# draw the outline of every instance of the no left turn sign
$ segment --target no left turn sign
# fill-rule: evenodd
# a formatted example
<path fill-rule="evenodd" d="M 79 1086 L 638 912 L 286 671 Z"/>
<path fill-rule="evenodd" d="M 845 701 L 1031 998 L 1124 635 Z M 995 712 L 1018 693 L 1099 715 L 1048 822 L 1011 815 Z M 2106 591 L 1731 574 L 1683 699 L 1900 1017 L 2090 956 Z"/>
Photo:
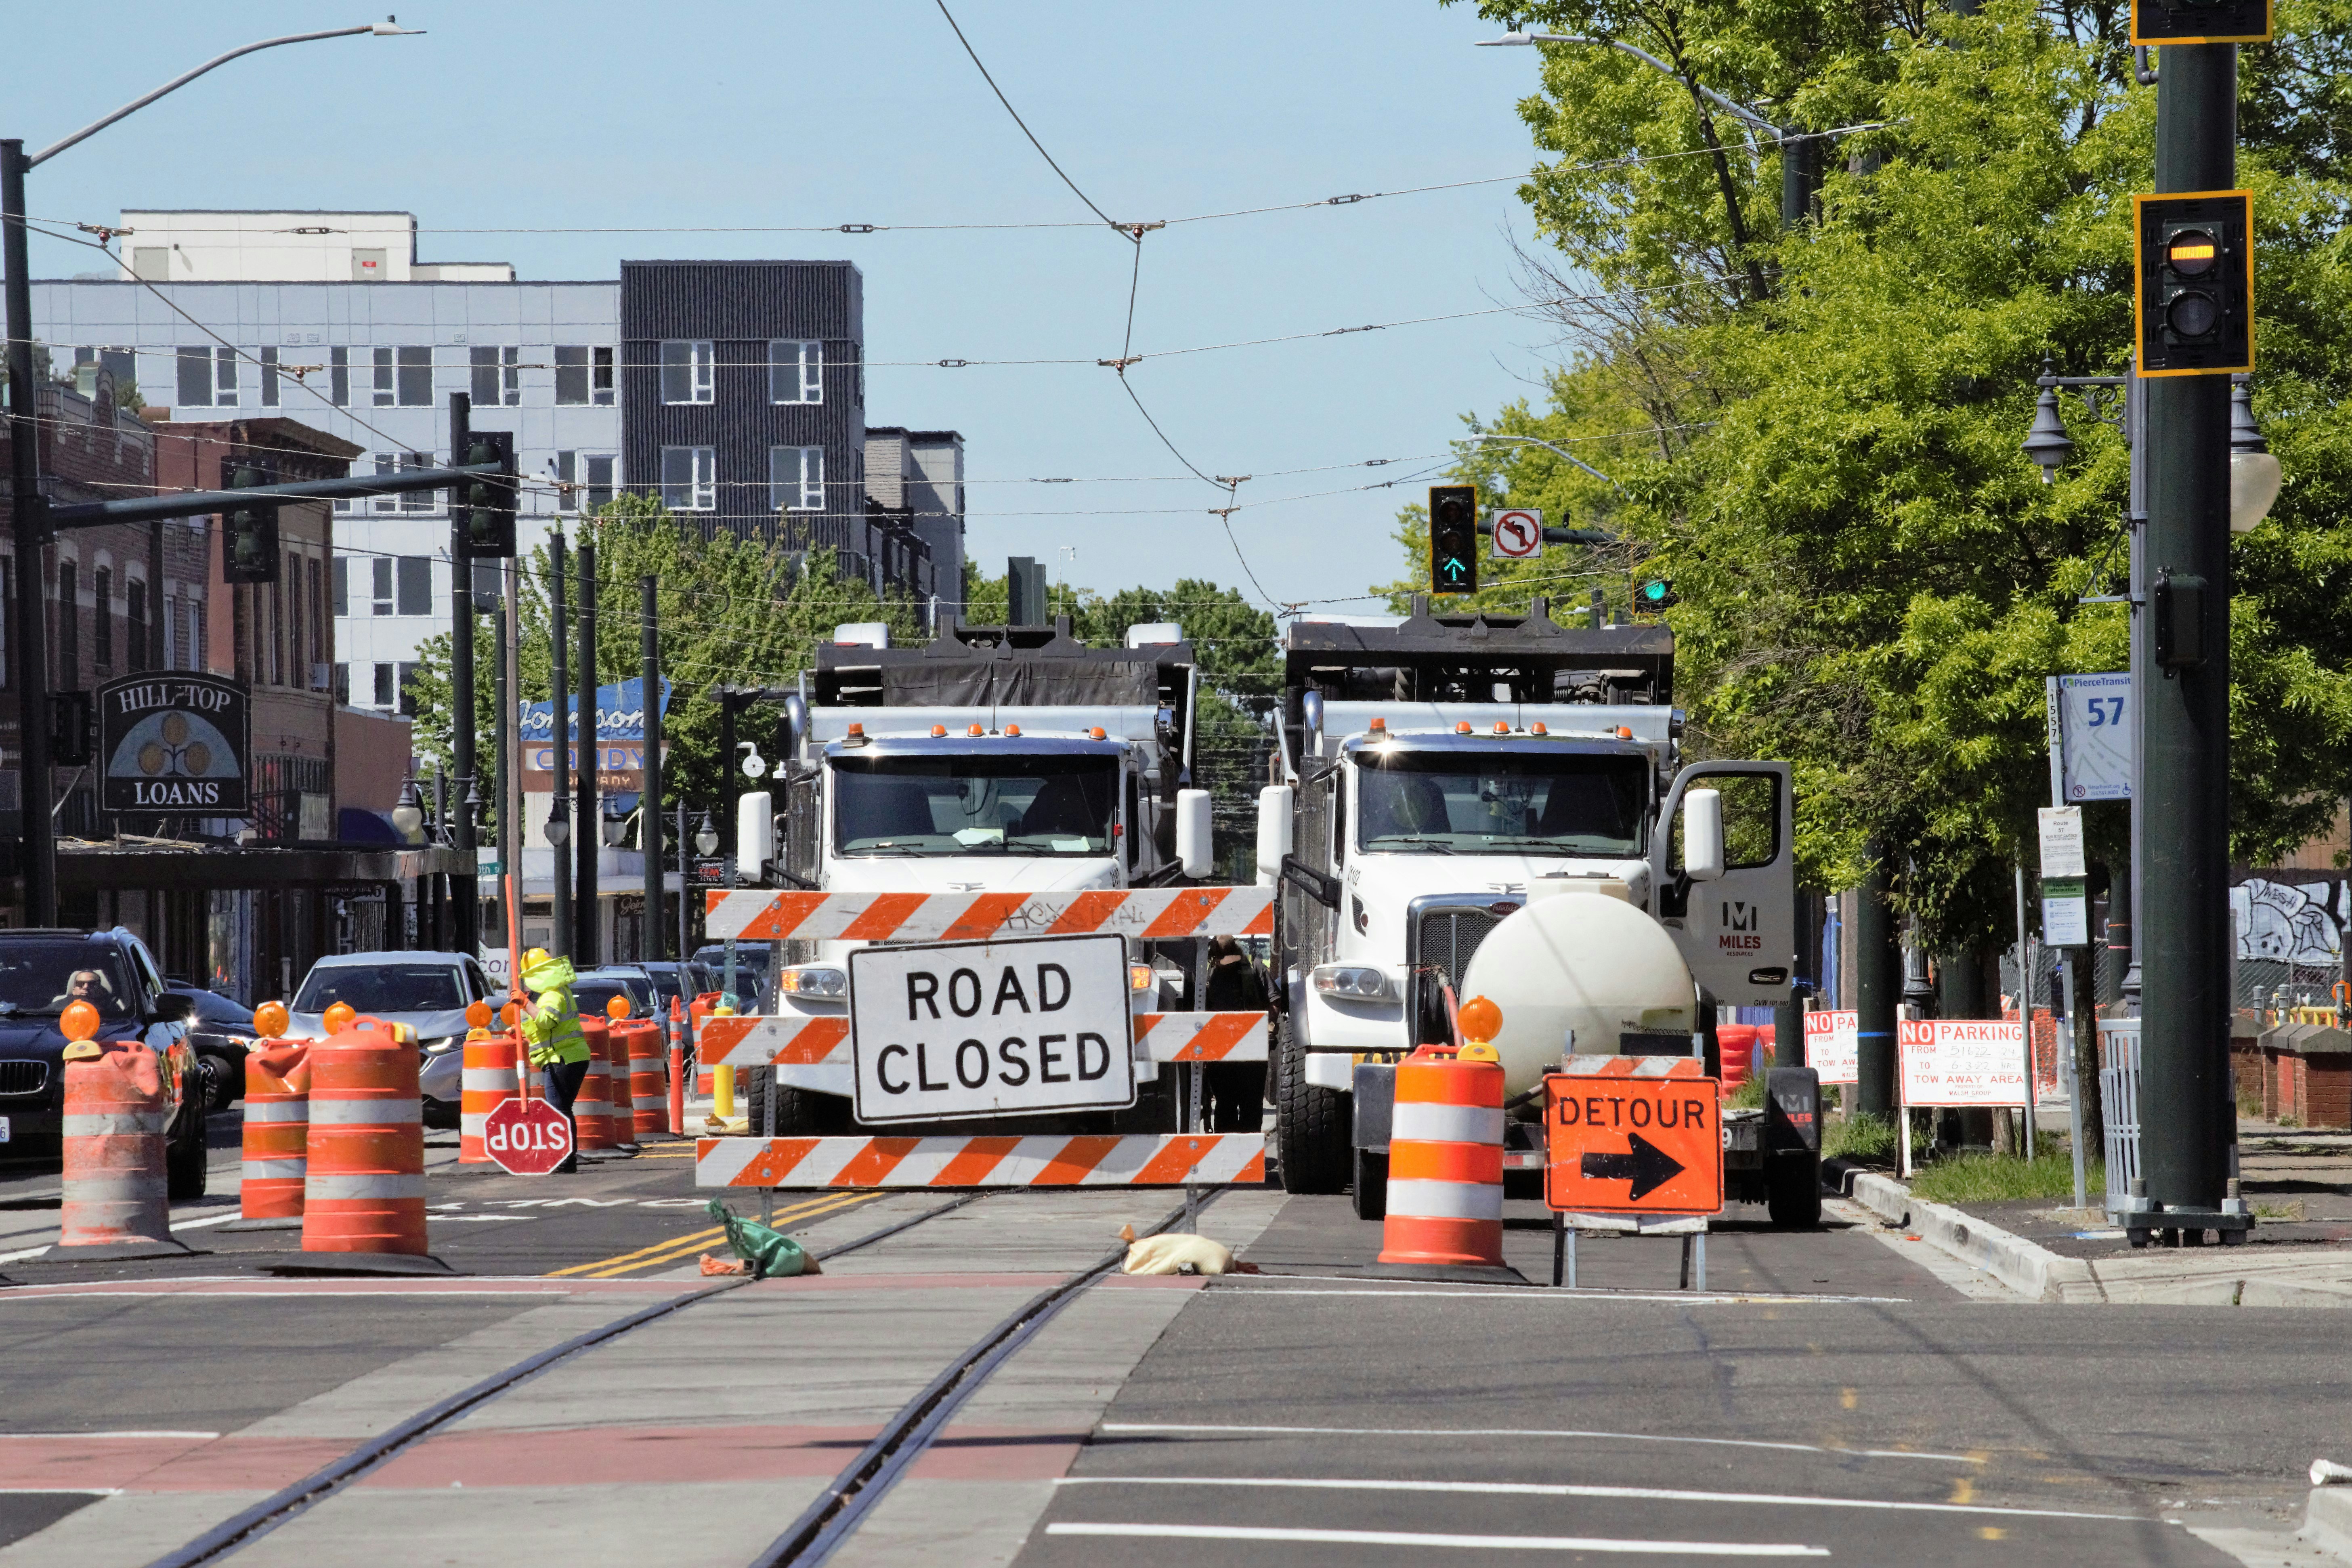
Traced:
<path fill-rule="evenodd" d="M 1542 545 L 1541 512 L 1536 510 L 1513 509 L 1496 510 L 1493 516 L 1492 553 L 1497 559 L 1524 560 L 1538 557 Z"/>

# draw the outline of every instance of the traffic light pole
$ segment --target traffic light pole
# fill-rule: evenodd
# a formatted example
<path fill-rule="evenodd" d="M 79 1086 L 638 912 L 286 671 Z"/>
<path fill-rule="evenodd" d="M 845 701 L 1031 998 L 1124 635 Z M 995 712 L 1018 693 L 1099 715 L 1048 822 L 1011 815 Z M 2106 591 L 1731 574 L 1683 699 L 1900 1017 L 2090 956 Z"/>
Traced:
<path fill-rule="evenodd" d="M 2141 1171 L 2147 1205 L 2184 1212 L 2171 1223 L 2134 1214 L 2125 1223 L 2137 1229 L 2213 1229 L 2228 1189 L 2235 1102 L 2230 1068 L 2229 767 L 2230 378 L 2226 374 L 2152 377 L 2147 386 L 2147 580 L 2202 578 L 2202 663 L 2149 669 L 2142 709 L 2143 888 L 2138 900 L 2143 1004 L 2139 1092 Z M 2167 44 L 2161 56 L 2155 166 L 2157 193 L 2224 191 L 2235 185 L 2237 46 Z"/>
<path fill-rule="evenodd" d="M 570 722 L 567 662 L 566 550 L 561 531 L 550 534 L 548 584 L 551 616 L 550 637 L 552 731 L 551 819 L 570 814 L 570 773 L 573 738 Z M 551 842 L 551 942 L 558 954 L 572 956 L 572 880 L 568 845 Z"/>
<path fill-rule="evenodd" d="M 455 773 L 459 789 L 478 798 L 475 712 L 475 610 L 470 549 L 463 506 L 462 484 L 448 489 L 452 560 L 451 742 Z M 464 868 L 452 880 L 452 896 L 456 908 L 456 942 L 460 952 L 478 954 L 480 947 L 477 831 L 473 810 L 462 795 L 456 816 L 454 843 Z M 470 429 L 470 397 L 465 394 L 450 395 L 450 450 L 453 466 L 465 458 Z"/>
<path fill-rule="evenodd" d="M 15 548 L 13 625 L 20 753 L 19 787 L 25 920 L 29 926 L 48 927 L 58 924 L 53 791 L 47 728 L 48 681 L 44 595 L 46 530 L 38 488 L 38 389 L 35 382 L 25 216 L 25 175 L 27 166 L 20 139 L 0 140 L 0 250 L 5 267 L 5 306 L 11 428 L 11 520 Z"/>
<path fill-rule="evenodd" d="M 1893 1121 L 1895 1108 L 1897 1007 L 1902 984 L 1900 958 L 1886 866 L 1889 851 L 1884 841 L 1873 839 L 1867 848 L 1874 861 L 1856 897 L 1854 992 L 1857 1016 L 1857 1079 L 1853 1110 Z M 1907 1137 L 1907 1130 L 1897 1126 L 1897 1138 Z"/>
<path fill-rule="evenodd" d="M 576 966 L 593 966 L 599 963 L 600 918 L 599 858 L 603 846 L 598 795 L 596 611 L 595 545 L 583 540 L 575 552 L 578 567 L 578 653 L 576 677 L 580 751 L 576 765 L 574 921 L 573 957 Z"/>

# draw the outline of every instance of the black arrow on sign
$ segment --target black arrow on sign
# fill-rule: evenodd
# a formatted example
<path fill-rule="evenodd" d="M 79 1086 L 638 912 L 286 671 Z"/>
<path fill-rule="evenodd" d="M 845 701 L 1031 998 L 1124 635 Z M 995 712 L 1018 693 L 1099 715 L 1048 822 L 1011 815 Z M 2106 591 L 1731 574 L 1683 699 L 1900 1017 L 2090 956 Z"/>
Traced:
<path fill-rule="evenodd" d="M 1629 1133 L 1629 1152 L 1624 1153 L 1585 1152 L 1581 1159 L 1581 1175 L 1587 1179 L 1609 1181 L 1624 1180 L 1632 1183 L 1628 1201 L 1637 1202 L 1684 1172 L 1685 1165 L 1636 1133 Z"/>

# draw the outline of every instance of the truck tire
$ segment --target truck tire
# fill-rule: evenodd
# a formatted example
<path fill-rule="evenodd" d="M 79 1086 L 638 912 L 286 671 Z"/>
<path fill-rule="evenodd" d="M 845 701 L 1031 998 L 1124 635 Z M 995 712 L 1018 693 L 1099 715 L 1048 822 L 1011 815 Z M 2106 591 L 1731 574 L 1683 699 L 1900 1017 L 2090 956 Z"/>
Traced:
<path fill-rule="evenodd" d="M 844 1099 L 777 1084 L 772 1069 L 751 1069 L 744 1075 L 745 1107 L 752 1136 L 765 1136 L 769 1099 L 773 1097 L 777 1136 L 818 1136 L 848 1134 L 854 1131 L 849 1102 Z"/>
<path fill-rule="evenodd" d="M 1278 1026 L 1276 1047 L 1276 1141 L 1283 1189 L 1291 1194 L 1335 1194 L 1342 1190 L 1349 1178 L 1352 1149 L 1348 1099 L 1342 1092 L 1310 1085 L 1306 1079 L 1306 1050 L 1286 1021 Z"/>
<path fill-rule="evenodd" d="M 1811 1229 L 1820 1224 L 1822 1198 L 1819 1155 L 1810 1151 L 1788 1151 L 1773 1156 L 1768 1177 L 1768 1207 L 1772 1225 L 1780 1229 Z"/>
<path fill-rule="evenodd" d="M 1387 1152 L 1357 1148 L 1354 1152 L 1354 1172 L 1351 1190 L 1354 1213 L 1359 1220 L 1370 1222 L 1384 1221 L 1386 1215 L 1386 1190 L 1390 1161 Z"/>
<path fill-rule="evenodd" d="M 206 1196 L 208 1178 L 207 1151 L 204 1120 L 200 1103 L 193 1102 L 183 1107 L 180 1119 L 184 1124 L 192 1123 L 194 1136 L 187 1135 L 188 1126 L 175 1126 L 167 1141 L 165 1153 L 167 1200 L 175 1203 L 190 1202 Z"/>

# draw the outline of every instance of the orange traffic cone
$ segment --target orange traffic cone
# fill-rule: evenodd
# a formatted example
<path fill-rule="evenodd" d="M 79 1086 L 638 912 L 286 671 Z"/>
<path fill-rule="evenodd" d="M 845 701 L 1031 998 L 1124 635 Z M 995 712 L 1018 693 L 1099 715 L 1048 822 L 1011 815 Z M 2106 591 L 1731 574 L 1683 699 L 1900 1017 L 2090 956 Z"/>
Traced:
<path fill-rule="evenodd" d="M 1461 1009 L 1461 1026 L 1473 1042 L 1459 1053 L 1423 1047 L 1397 1067 L 1381 1264 L 1447 1270 L 1502 1268 L 1504 1071 L 1487 1042 L 1500 1024 L 1499 1012 L 1483 999 L 1475 999 Z M 1475 1008 L 1495 1015 L 1491 1026 Z"/>

